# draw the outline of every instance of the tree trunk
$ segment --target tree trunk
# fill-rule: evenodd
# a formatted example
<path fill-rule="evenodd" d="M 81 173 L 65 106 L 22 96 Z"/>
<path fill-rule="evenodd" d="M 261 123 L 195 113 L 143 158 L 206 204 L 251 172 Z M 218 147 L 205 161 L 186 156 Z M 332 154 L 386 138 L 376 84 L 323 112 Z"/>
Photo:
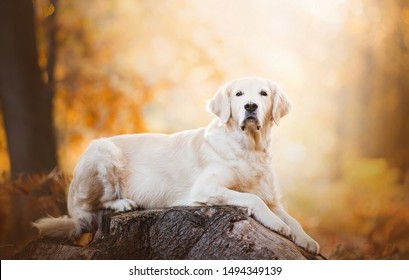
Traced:
<path fill-rule="evenodd" d="M 269 230 L 248 216 L 245 209 L 236 207 L 221 206 L 219 207 L 178 207 L 156 210 L 137 211 L 104 216 L 102 226 L 91 243 L 83 247 L 60 240 L 46 239 L 40 239 L 32 242 L 13 258 L 20 259 L 323 259 L 323 257 L 310 254 L 302 249 L 286 238 Z"/>
<path fill-rule="evenodd" d="M 3 0 L 0 11 L 0 95 L 4 117 L 11 168 L 11 174 L 13 178 L 22 173 L 29 173 L 48 172 L 57 165 L 55 140 L 53 131 L 52 114 L 52 92 L 46 89 L 38 63 L 38 58 L 34 22 L 34 10 L 31 0 Z"/>

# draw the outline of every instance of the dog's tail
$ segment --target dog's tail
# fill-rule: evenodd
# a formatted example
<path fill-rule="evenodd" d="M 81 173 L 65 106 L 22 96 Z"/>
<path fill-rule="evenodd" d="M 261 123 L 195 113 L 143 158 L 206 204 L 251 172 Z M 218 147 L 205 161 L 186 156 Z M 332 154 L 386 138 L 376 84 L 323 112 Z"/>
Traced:
<path fill-rule="evenodd" d="M 57 218 L 49 216 L 49 217 L 42 218 L 33 223 L 33 226 L 37 228 L 41 236 L 56 238 L 73 239 L 81 235 L 82 231 L 81 223 L 68 216 L 64 215 L 66 216 L 57 217 Z"/>

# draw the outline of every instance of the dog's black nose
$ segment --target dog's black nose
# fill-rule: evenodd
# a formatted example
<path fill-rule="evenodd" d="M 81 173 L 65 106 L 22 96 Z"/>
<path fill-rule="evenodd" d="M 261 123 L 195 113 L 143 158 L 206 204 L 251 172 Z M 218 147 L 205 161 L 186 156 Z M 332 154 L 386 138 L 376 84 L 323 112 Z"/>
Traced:
<path fill-rule="evenodd" d="M 254 112 L 258 107 L 258 105 L 254 103 L 251 102 L 251 103 L 244 104 L 246 105 L 244 107 L 246 111 L 250 112 Z"/>

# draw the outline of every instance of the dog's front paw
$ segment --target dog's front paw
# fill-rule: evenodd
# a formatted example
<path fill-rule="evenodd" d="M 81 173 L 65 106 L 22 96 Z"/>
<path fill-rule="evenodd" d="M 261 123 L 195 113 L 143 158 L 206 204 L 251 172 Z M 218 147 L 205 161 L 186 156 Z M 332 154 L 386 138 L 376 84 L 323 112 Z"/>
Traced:
<path fill-rule="evenodd" d="M 277 232 L 286 237 L 289 237 L 291 232 L 290 228 L 285 224 L 280 227 L 279 228 L 277 231 Z"/>
<path fill-rule="evenodd" d="M 291 233 L 291 230 L 289 226 L 276 216 L 274 215 L 270 215 L 273 214 L 269 211 L 251 211 L 251 208 L 248 208 L 248 216 L 253 215 L 254 218 L 266 227 L 273 231 L 278 233 L 283 236 L 289 238 Z"/>
<path fill-rule="evenodd" d="M 280 220 L 276 220 L 272 221 L 269 221 L 272 223 L 267 223 L 266 226 L 272 230 L 276 232 L 285 237 L 290 237 L 291 231 L 291 230 L 288 225 L 283 222 Z"/>
<path fill-rule="evenodd" d="M 296 244 L 304 249 L 308 252 L 316 255 L 319 254 L 320 250 L 320 247 L 318 243 L 309 236 L 308 235 L 304 233 L 305 234 L 301 234 L 297 235 L 291 234 L 291 238 Z"/>

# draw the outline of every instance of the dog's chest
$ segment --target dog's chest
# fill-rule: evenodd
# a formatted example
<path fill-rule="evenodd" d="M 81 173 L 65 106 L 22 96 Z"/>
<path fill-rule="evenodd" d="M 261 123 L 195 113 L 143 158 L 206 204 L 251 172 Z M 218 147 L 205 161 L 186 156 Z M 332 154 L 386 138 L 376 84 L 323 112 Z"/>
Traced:
<path fill-rule="evenodd" d="M 239 157 L 237 161 L 234 165 L 235 173 L 235 180 L 234 184 L 233 189 L 244 192 L 258 193 L 263 191 L 270 186 L 273 187 L 274 177 L 272 168 L 271 161 L 267 155 L 263 153 L 258 153 L 256 154 L 246 155 Z"/>

